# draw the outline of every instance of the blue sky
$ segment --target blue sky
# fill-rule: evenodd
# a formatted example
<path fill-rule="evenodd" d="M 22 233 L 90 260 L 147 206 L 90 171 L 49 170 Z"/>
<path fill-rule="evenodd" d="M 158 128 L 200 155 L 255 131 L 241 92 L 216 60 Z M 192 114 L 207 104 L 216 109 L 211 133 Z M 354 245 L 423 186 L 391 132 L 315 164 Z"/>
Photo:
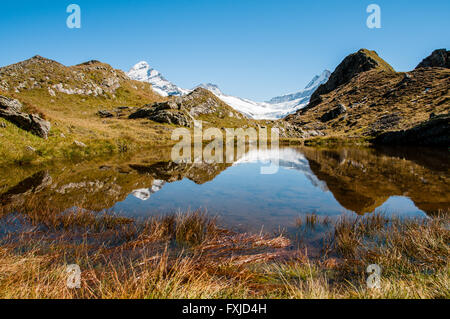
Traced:
<path fill-rule="evenodd" d="M 170 80 L 181 87 L 190 88 L 201 82 L 212 82 L 218 84 L 225 93 L 258 100 L 265 100 L 281 94 L 294 92 L 304 87 L 314 75 L 325 69 L 333 70 L 345 56 L 363 47 L 375 50 L 398 71 L 411 70 L 436 48 L 450 48 L 450 1 L 446 0 L 368 0 L 313 1 L 289 0 L 152 0 L 148 1 L 94 0 L 39 0 L 1 0 L 0 37 L 2 48 L 0 55 L 0 65 L 8 65 L 28 58 L 37 54 L 56 60 L 66 65 L 76 64 L 92 59 L 100 60 L 120 69 L 127 70 L 138 61 L 145 60 L 160 71 Z M 66 7 L 73 2 L 81 6 L 82 13 L 82 29 L 68 29 L 66 25 Z M 366 25 L 366 6 L 374 2 L 381 7 L 382 29 L 369 29 Z"/>

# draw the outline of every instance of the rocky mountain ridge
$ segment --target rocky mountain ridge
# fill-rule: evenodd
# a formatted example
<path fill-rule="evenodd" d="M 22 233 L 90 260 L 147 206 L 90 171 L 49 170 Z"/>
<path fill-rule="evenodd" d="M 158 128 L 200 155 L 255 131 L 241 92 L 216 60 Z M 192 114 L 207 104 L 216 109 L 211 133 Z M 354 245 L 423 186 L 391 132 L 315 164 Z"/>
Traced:
<path fill-rule="evenodd" d="M 449 114 L 450 108 L 450 97 L 448 92 L 450 85 L 450 69 L 438 66 L 423 67 L 423 62 L 414 70 L 410 72 L 397 72 L 378 56 L 376 52 L 363 49 L 356 53 L 349 55 L 336 69 L 331 75 L 329 80 L 318 88 L 311 98 L 311 102 L 304 108 L 285 118 L 288 122 L 305 130 L 315 130 L 327 136 L 357 137 L 375 137 L 386 132 L 408 130 L 426 121 L 433 115 Z M 424 61 L 435 61 L 436 52 Z M 446 139 L 438 139 L 444 144 L 450 142 Z M 442 61 L 437 64 L 442 66 Z"/>
<path fill-rule="evenodd" d="M 188 127 L 194 127 L 195 121 L 203 116 L 212 116 L 225 120 L 229 118 L 240 120 L 245 120 L 244 116 L 227 105 L 208 90 L 200 87 L 186 95 L 179 97 L 174 97 L 167 101 L 144 106 L 144 107 L 129 115 L 129 119 L 140 119 L 144 118 L 161 123 L 173 124 Z"/>
<path fill-rule="evenodd" d="M 119 70 L 113 68 L 109 65 L 95 60 L 69 67 L 63 65 L 58 62 L 37 55 L 27 60 L 11 65 L 0 68 L 0 90 L 12 93 L 19 93 L 27 90 L 42 89 L 47 89 L 49 96 L 54 96 L 58 93 L 62 93 L 70 95 L 100 96 L 114 98 L 120 88 L 132 88 L 136 90 L 140 88 L 149 90 L 148 95 L 155 95 L 151 90 L 151 86 L 137 81 L 131 81 L 125 73 Z"/>
<path fill-rule="evenodd" d="M 253 119 L 271 119 L 269 120 L 279 119 L 293 113 L 304 106 L 308 103 L 312 93 L 316 90 L 318 86 L 326 82 L 331 73 L 330 71 L 326 70 L 319 75 L 316 75 L 304 89 L 292 94 L 275 97 L 266 102 L 259 102 L 226 94 L 221 91 L 218 85 L 211 83 L 203 83 L 196 86 L 191 90 L 181 88 L 169 81 L 158 71 L 153 68 L 146 62 L 142 61 L 133 66 L 127 74 L 131 79 L 151 83 L 155 91 L 162 96 L 180 96 L 188 94 L 193 90 L 199 87 L 209 90 L 225 103 L 246 116 Z"/>
<path fill-rule="evenodd" d="M 319 86 L 317 90 L 312 95 L 308 107 L 313 107 L 321 102 L 320 96 L 331 92 L 340 86 L 349 82 L 354 77 L 361 73 L 374 69 L 392 73 L 395 72 L 393 68 L 378 56 L 376 52 L 365 49 L 362 49 L 357 52 L 346 57 L 330 76 L 327 82 Z"/>
<path fill-rule="evenodd" d="M 440 49 L 433 51 L 431 55 L 423 60 L 416 68 L 416 69 L 421 68 L 433 67 L 450 68 L 450 51 L 449 51 L 445 49 Z"/>

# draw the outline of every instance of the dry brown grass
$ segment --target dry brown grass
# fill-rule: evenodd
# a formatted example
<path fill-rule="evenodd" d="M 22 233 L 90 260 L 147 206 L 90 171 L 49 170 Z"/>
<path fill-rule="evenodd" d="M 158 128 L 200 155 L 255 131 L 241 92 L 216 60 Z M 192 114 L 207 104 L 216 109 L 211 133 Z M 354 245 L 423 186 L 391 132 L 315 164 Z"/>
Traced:
<path fill-rule="evenodd" d="M 306 228 L 314 229 L 317 224 L 323 224 L 321 225 L 328 226 L 331 222 L 331 220 L 329 216 L 319 216 L 315 214 L 306 214 L 305 216 L 301 216 L 296 219 L 295 223 L 298 228 L 300 228 L 304 226 L 308 227 Z"/>
<path fill-rule="evenodd" d="M 400 220 L 378 215 L 361 218 L 342 217 L 336 222 L 323 218 L 313 218 L 315 225 L 322 223 L 334 225 L 328 244 L 330 248 L 319 258 L 309 258 L 307 249 L 290 250 L 291 241 L 281 236 L 275 238 L 254 234 L 237 234 L 218 227 L 206 214 L 197 212 L 156 217 L 140 222 L 109 214 L 99 215 L 84 211 L 61 214 L 48 210 L 37 213 L 33 210 L 18 214 L 7 214 L 2 217 L 2 225 L 12 230 L 2 236 L 0 250 L 0 298 L 449 298 L 449 223 L 448 214 L 425 220 Z M 368 289 L 366 283 L 366 267 L 371 264 L 378 264 L 382 268 L 381 289 Z M 82 270 L 80 290 L 66 288 L 68 264 L 78 264 Z"/>
<path fill-rule="evenodd" d="M 396 73 L 374 70 L 362 73 L 356 76 L 348 83 L 340 86 L 330 93 L 322 95 L 322 102 L 314 107 L 302 109 L 295 114 L 288 116 L 288 120 L 292 123 L 298 124 L 304 130 L 318 130 L 326 134 L 327 138 L 318 138 L 308 141 L 308 145 L 340 144 L 345 143 L 348 137 L 370 137 L 382 132 L 409 129 L 429 119 L 431 113 L 440 114 L 445 114 L 449 112 L 448 93 L 450 70 L 441 68 L 422 68 L 406 73 Z M 320 120 L 322 116 L 340 104 L 345 105 L 347 109 L 346 113 L 325 123 Z"/>
<path fill-rule="evenodd" d="M 148 121 L 130 122 L 120 118 L 102 119 L 96 114 L 100 110 L 113 110 L 120 106 L 127 106 L 133 109 L 152 102 L 165 100 L 153 91 L 150 84 L 130 80 L 122 71 L 116 70 L 106 64 L 96 62 L 77 66 L 67 67 L 56 62 L 37 57 L 17 64 L 1 68 L 2 79 L 8 83 L 9 90 L 0 92 L 0 94 L 17 99 L 24 105 L 24 112 L 37 113 L 51 122 L 52 126 L 48 140 L 42 140 L 6 122 L 7 126 L 0 134 L 0 163 L 40 164 L 52 160 L 79 160 L 128 151 L 137 150 L 150 146 L 170 144 L 170 128 Z M 78 88 L 96 84 L 104 90 L 101 95 L 88 94 L 69 94 L 57 92 L 53 95 L 49 93 L 54 84 L 63 84 L 67 88 Z M 17 85 L 31 82 L 30 78 L 36 80 L 36 86 L 27 85 L 21 91 L 12 89 Z M 105 84 L 107 79 L 117 81 L 117 88 L 113 89 Z M 84 149 L 73 144 L 75 140 L 82 142 L 88 146 Z M 28 145 L 37 150 L 31 154 L 26 150 Z"/>

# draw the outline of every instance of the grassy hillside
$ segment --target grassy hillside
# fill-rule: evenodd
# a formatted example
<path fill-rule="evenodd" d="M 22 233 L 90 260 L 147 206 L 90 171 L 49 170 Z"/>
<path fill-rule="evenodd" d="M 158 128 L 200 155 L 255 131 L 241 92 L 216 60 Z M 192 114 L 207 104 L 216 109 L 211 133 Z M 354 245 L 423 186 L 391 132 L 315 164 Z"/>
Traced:
<path fill-rule="evenodd" d="M 347 63 L 348 58 L 341 63 L 330 78 L 330 82 L 322 88 L 320 95 L 315 93 L 317 97 L 304 109 L 292 115 L 287 117 L 287 121 L 307 131 L 312 130 L 317 131 L 326 136 L 341 137 L 363 137 L 370 138 L 384 132 L 408 129 L 417 125 L 435 115 L 448 113 L 450 109 L 450 97 L 449 93 L 450 81 L 450 69 L 442 68 L 420 68 L 407 73 L 394 71 L 391 67 L 377 56 L 376 63 L 373 63 L 375 52 L 364 50 L 360 58 L 352 64 Z M 352 78 L 345 82 L 337 80 L 344 78 L 347 74 L 352 74 Z M 374 65 L 369 71 L 363 66 L 367 65 Z M 326 90 L 329 86 L 333 90 Z M 354 72 L 358 69 L 363 72 Z"/>
<path fill-rule="evenodd" d="M 116 152 L 136 147 L 141 143 L 151 144 L 171 139 L 159 125 L 144 125 L 112 119 L 104 120 L 95 114 L 100 110 L 105 109 L 112 110 L 119 106 L 139 107 L 143 104 L 164 100 L 152 91 L 150 84 L 129 80 L 124 73 L 100 62 L 92 61 L 81 65 L 66 67 L 54 61 L 37 56 L 25 61 L 0 69 L 0 95 L 18 99 L 24 106 L 24 111 L 28 113 L 37 113 L 52 123 L 52 128 L 48 140 L 43 140 L 28 133 L 1 119 L 7 127 L 0 129 L 0 162 L 40 162 L 52 159 L 81 159 Z M 75 140 L 84 143 L 88 147 L 81 147 L 74 144 Z M 28 146 L 34 148 L 37 152 L 30 152 Z"/>
<path fill-rule="evenodd" d="M 130 80 L 122 71 L 114 69 L 107 64 L 96 61 L 90 61 L 79 65 L 67 67 L 57 62 L 38 56 L 13 65 L 0 68 L 0 95 L 17 99 L 24 105 L 23 112 L 38 114 L 50 122 L 52 126 L 48 140 L 42 140 L 4 120 L 0 119 L 1 126 L 7 126 L 0 129 L 0 162 L 4 164 L 9 163 L 40 163 L 52 160 L 78 160 L 122 152 L 132 151 L 157 145 L 170 145 L 174 143 L 170 138 L 174 125 L 157 123 L 147 119 L 129 120 L 126 116 L 144 106 L 173 99 L 161 97 L 153 91 L 149 83 Z M 257 126 L 256 122 L 247 119 L 207 91 L 203 90 L 185 98 L 187 109 L 212 107 L 213 112 L 199 112 L 197 119 L 205 121 L 204 126 L 225 127 L 234 127 Z M 114 116 L 110 118 L 101 118 L 97 113 L 101 110 L 109 110 Z M 127 105 L 126 110 L 116 108 Z"/>

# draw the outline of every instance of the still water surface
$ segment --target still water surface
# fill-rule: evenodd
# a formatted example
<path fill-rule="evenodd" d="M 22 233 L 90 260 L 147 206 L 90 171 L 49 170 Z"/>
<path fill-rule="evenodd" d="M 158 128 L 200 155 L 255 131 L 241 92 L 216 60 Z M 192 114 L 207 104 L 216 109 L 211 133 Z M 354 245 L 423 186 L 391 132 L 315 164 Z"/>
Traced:
<path fill-rule="evenodd" d="M 142 218 L 154 215 L 201 209 L 217 217 L 222 225 L 238 230 L 265 231 L 292 230 L 297 218 L 311 213 L 332 217 L 347 214 L 368 214 L 378 212 L 405 217 L 425 217 L 450 208 L 450 172 L 449 155 L 447 150 L 375 149 L 353 148 L 323 149 L 289 147 L 280 149 L 279 171 L 270 175 L 261 174 L 261 167 L 276 163 L 276 153 L 268 151 L 253 151 L 238 159 L 232 164 L 176 164 L 169 160 L 168 152 L 143 154 L 126 158 L 113 158 L 106 161 L 73 165 L 56 166 L 48 170 L 33 172 L 18 168 L 0 171 L 0 202 L 3 207 L 17 207 L 28 199 L 44 205 L 58 206 L 63 211 L 77 206 L 100 212 L 107 210 L 131 217 Z"/>

